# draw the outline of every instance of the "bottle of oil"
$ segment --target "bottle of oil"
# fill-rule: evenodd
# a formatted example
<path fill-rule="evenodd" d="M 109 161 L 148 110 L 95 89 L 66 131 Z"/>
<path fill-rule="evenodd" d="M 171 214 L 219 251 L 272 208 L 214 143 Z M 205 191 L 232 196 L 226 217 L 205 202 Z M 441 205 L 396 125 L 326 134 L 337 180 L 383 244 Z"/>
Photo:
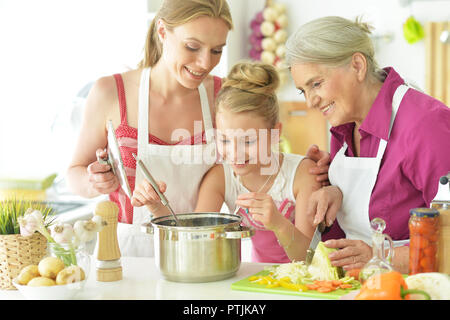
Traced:
<path fill-rule="evenodd" d="M 380 218 L 375 218 L 371 221 L 372 235 L 372 246 L 373 256 L 369 261 L 361 270 L 359 276 L 359 280 L 363 283 L 371 276 L 377 274 L 393 271 L 392 263 L 392 259 L 394 251 L 393 242 L 389 235 L 383 234 L 386 224 L 384 220 Z M 385 240 L 387 238 L 389 246 L 388 254 L 386 257 L 384 248 Z"/>

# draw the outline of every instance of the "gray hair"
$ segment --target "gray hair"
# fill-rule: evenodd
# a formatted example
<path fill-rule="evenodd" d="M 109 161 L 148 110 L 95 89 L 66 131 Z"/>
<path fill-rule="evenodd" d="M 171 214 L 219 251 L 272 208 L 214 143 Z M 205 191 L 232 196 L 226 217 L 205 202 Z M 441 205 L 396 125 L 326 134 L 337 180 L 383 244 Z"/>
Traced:
<path fill-rule="evenodd" d="M 286 43 L 286 62 L 290 66 L 296 63 L 310 63 L 321 64 L 333 67 L 343 66 L 349 63 L 354 53 L 359 52 L 363 54 L 367 61 L 367 65 L 368 75 L 380 81 L 384 81 L 386 75 L 385 71 L 379 68 L 374 56 L 374 47 L 372 41 L 369 36 L 372 28 L 369 24 L 361 22 L 360 17 L 353 21 L 337 16 L 329 16 L 313 20 L 303 25 L 293 34 L 289 38 Z"/>

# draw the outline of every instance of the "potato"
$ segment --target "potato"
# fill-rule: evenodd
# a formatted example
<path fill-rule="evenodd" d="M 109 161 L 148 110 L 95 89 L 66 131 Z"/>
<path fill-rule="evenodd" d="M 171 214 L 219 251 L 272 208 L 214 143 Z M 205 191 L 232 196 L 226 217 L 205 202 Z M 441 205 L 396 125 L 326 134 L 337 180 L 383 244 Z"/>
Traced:
<path fill-rule="evenodd" d="M 30 280 L 36 277 L 39 277 L 40 275 L 39 271 L 38 270 L 38 266 L 36 265 L 28 265 L 21 270 L 17 278 L 18 283 L 22 285 L 27 285 Z"/>
<path fill-rule="evenodd" d="M 62 260 L 58 258 L 54 257 L 46 257 L 39 262 L 38 267 L 39 272 L 41 276 L 49 278 L 55 280 L 57 275 L 65 266 Z"/>
<path fill-rule="evenodd" d="M 81 281 L 85 279 L 85 275 L 84 271 L 81 267 L 74 265 L 65 268 L 59 272 L 56 278 L 56 284 L 59 285 L 63 285 L 76 282 Z"/>
<path fill-rule="evenodd" d="M 29 281 L 27 285 L 32 287 L 47 286 L 52 286 L 56 285 L 56 282 L 52 279 L 45 277 L 35 277 Z"/>

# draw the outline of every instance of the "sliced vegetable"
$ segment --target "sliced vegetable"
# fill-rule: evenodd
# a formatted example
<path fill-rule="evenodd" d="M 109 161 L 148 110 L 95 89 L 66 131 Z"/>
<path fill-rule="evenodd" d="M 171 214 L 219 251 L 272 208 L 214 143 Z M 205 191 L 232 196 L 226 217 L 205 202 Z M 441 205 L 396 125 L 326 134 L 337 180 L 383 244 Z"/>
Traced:
<path fill-rule="evenodd" d="M 322 293 L 328 293 L 340 289 L 355 289 L 359 288 L 360 283 L 351 277 L 346 277 L 341 280 L 315 280 L 311 283 L 293 283 L 289 277 L 285 277 L 277 279 L 275 278 L 273 273 L 269 274 L 270 275 L 252 276 L 247 279 L 254 283 L 261 285 L 265 285 L 266 288 L 271 288 L 282 287 L 290 290 L 297 291 L 303 291 L 313 290 Z"/>
<path fill-rule="evenodd" d="M 352 269 L 347 271 L 346 271 L 345 275 L 351 277 L 352 277 L 356 280 L 359 280 L 359 274 L 361 269 Z"/>
<path fill-rule="evenodd" d="M 308 289 L 306 285 L 299 283 L 292 283 L 288 277 L 287 277 L 280 279 L 276 279 L 272 278 L 269 274 L 269 276 L 255 276 L 249 277 L 249 281 L 266 286 L 266 288 L 273 288 L 281 286 L 281 287 L 292 290 L 297 291 L 307 291 Z"/>
<path fill-rule="evenodd" d="M 337 251 L 337 249 L 331 248 L 326 247 L 323 242 L 319 242 L 315 250 L 315 252 L 310 265 L 308 268 L 309 273 L 316 279 L 323 280 L 338 280 L 343 272 L 342 268 L 333 266 L 328 256 L 332 252 Z"/>

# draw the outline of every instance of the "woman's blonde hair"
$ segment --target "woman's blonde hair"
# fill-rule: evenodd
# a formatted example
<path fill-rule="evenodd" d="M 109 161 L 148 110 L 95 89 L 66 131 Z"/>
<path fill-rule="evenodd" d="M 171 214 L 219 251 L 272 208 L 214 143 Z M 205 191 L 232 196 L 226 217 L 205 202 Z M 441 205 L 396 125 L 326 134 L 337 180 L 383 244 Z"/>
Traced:
<path fill-rule="evenodd" d="M 155 65 L 161 57 L 162 51 L 162 47 L 157 32 L 157 23 L 159 19 L 163 20 L 169 31 L 180 25 L 184 24 L 201 16 L 206 16 L 214 18 L 220 18 L 224 20 L 230 29 L 233 29 L 232 19 L 229 7 L 226 0 L 164 0 L 160 8 L 151 23 L 148 31 L 144 51 L 144 58 L 139 62 L 139 67 L 150 67 Z M 208 30 L 208 32 L 215 32 L 212 30 Z"/>
<path fill-rule="evenodd" d="M 265 119 L 271 128 L 279 121 L 279 107 L 276 92 L 280 82 L 278 73 L 275 68 L 271 65 L 260 62 L 241 62 L 233 66 L 222 86 L 218 94 L 216 101 L 217 113 L 224 109 L 234 113 L 249 112 L 253 112 Z"/>
<path fill-rule="evenodd" d="M 343 66 L 349 63 L 354 53 L 359 52 L 363 54 L 367 61 L 367 68 L 369 76 L 383 82 L 386 76 L 385 71 L 379 68 L 374 56 L 374 47 L 370 36 L 372 28 L 369 24 L 362 22 L 360 16 L 353 21 L 337 16 L 329 16 L 316 19 L 303 25 L 293 34 L 289 38 L 286 43 L 286 62 L 290 66 L 296 63 L 310 63 L 323 64 L 332 67 L 336 67 Z"/>

